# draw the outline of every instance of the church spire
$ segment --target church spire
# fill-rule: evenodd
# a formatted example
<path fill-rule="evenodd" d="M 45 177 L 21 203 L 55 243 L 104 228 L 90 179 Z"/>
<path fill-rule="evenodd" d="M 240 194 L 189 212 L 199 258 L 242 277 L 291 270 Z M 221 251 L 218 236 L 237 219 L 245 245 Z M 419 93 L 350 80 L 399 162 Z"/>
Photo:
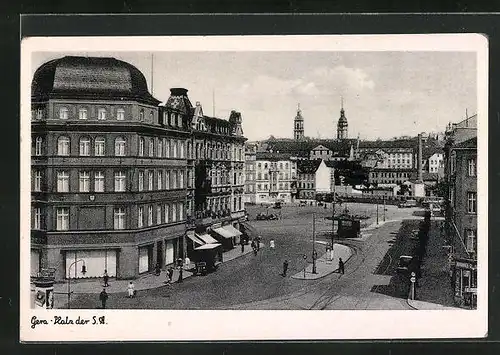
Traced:
<path fill-rule="evenodd" d="M 337 128 L 337 139 L 347 139 L 348 137 L 348 126 L 347 119 L 345 116 L 345 112 L 343 106 L 343 96 L 341 96 L 341 104 L 340 117 L 338 121 Z"/>
<path fill-rule="evenodd" d="M 303 139 L 304 137 L 304 119 L 301 114 L 300 103 L 298 103 L 297 109 L 297 113 L 294 119 L 294 139 L 299 140 Z"/>

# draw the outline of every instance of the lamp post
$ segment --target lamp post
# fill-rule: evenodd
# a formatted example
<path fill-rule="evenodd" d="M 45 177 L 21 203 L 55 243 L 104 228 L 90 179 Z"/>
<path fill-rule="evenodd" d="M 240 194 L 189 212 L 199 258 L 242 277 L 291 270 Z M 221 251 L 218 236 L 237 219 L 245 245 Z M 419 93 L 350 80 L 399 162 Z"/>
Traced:
<path fill-rule="evenodd" d="M 383 220 L 385 223 L 386 219 L 386 204 L 385 195 L 383 198 Z"/>
<path fill-rule="evenodd" d="M 376 200 L 376 224 L 379 225 L 379 208 L 378 197 Z"/>
<path fill-rule="evenodd" d="M 331 245 L 333 251 L 334 238 L 335 230 L 335 217 L 336 199 L 336 195 L 335 182 L 335 178 L 333 181 L 333 192 L 332 211 L 332 230 Z"/>
<path fill-rule="evenodd" d="M 86 273 L 86 269 L 85 262 L 83 259 L 80 259 L 75 261 L 71 264 L 70 265 L 68 269 L 68 289 L 67 293 L 68 297 L 68 309 L 70 309 L 70 305 L 71 293 L 70 289 L 71 273 L 71 267 L 79 262 L 81 262 L 83 263 L 81 272 L 84 274 Z"/>
<path fill-rule="evenodd" d="M 313 274 L 317 274 L 316 265 L 316 258 L 315 241 L 315 213 L 313 213 L 313 252 L 312 257 L 313 261 L 312 272 Z"/>

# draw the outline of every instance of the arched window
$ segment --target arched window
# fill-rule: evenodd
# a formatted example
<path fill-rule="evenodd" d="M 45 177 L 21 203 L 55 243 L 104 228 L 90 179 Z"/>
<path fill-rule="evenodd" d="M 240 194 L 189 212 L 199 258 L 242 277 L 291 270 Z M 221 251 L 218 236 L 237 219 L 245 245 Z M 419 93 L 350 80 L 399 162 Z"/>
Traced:
<path fill-rule="evenodd" d="M 149 141 L 149 146 L 148 153 L 149 157 L 153 157 L 154 155 L 154 138 L 151 137 Z"/>
<path fill-rule="evenodd" d="M 94 142 L 95 144 L 94 149 L 95 153 L 95 156 L 104 156 L 105 154 L 105 138 L 103 137 L 96 137 Z"/>
<path fill-rule="evenodd" d="M 163 149 L 163 142 L 161 138 L 158 139 L 157 151 L 157 155 L 158 157 L 162 157 Z"/>
<path fill-rule="evenodd" d="M 145 110 L 141 109 L 139 115 L 139 121 L 142 121 L 140 122 L 144 121 L 144 111 Z"/>
<path fill-rule="evenodd" d="M 38 156 L 42 155 L 43 138 L 41 137 L 37 137 L 35 141 L 35 155 Z"/>
<path fill-rule="evenodd" d="M 126 142 L 124 138 L 122 137 L 117 137 L 115 141 L 115 156 L 125 156 L 125 146 Z"/>
<path fill-rule="evenodd" d="M 70 153 L 70 141 L 69 137 L 63 136 L 62 136 L 58 138 L 57 150 L 57 154 L 60 156 L 68 156 Z"/>
<path fill-rule="evenodd" d="M 138 155 L 140 156 L 144 156 L 144 152 L 145 142 L 143 137 L 140 137 L 139 140 L 139 150 Z"/>
<path fill-rule="evenodd" d="M 79 141 L 79 155 L 82 156 L 90 156 L 90 144 L 91 142 L 89 137 L 81 137 Z"/>

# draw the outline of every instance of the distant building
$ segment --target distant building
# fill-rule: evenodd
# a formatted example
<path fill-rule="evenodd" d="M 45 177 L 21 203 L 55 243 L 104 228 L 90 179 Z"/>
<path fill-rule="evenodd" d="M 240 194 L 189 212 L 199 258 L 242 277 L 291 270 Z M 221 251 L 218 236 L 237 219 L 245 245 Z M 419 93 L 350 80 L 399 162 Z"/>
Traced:
<path fill-rule="evenodd" d="M 292 158 L 290 154 L 284 153 L 256 152 L 256 172 L 256 197 L 255 199 L 256 203 L 273 203 L 279 201 L 288 203 L 294 201 L 296 197 L 296 185 L 297 171 L 296 160 Z"/>
<path fill-rule="evenodd" d="M 391 168 L 380 168 L 376 167 L 378 168 L 371 169 L 369 173 L 369 178 L 368 182 L 371 184 L 401 184 L 416 178 L 416 171 L 413 169 Z"/>
<path fill-rule="evenodd" d="M 335 179 L 335 175 L 334 162 L 322 160 L 317 169 L 315 175 L 315 184 L 316 194 L 330 193 L 334 191 Z"/>
<path fill-rule="evenodd" d="M 345 111 L 343 107 L 343 100 L 342 98 L 341 103 L 340 118 L 338 119 L 337 128 L 337 139 L 339 140 L 348 139 L 348 124 L 347 119 L 345 115 Z"/>
<path fill-rule="evenodd" d="M 297 161 L 297 195 L 299 199 L 304 200 L 315 200 L 316 196 L 316 172 L 322 161 L 323 160 L 317 159 L 315 160 L 301 160 Z"/>
<path fill-rule="evenodd" d="M 245 188 L 244 203 L 256 203 L 256 156 L 258 144 L 254 143 L 247 142 L 245 145 Z"/>

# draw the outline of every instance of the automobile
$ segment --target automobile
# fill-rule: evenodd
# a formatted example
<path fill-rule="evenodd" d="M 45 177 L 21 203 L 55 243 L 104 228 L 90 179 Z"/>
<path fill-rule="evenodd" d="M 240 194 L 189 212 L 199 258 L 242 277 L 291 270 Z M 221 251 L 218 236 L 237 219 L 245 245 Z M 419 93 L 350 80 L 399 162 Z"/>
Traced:
<path fill-rule="evenodd" d="M 321 201 L 318 201 L 317 204 L 317 206 L 322 206 L 325 204 Z"/>
<path fill-rule="evenodd" d="M 256 217 L 256 220 L 277 220 L 278 218 L 278 216 L 274 214 L 270 213 L 272 214 L 259 213 Z"/>
<path fill-rule="evenodd" d="M 302 199 L 299 204 L 299 206 L 303 207 L 301 206 L 307 206 L 307 202 L 306 201 L 302 201 Z"/>
<path fill-rule="evenodd" d="M 413 256 L 403 255 L 402 254 L 399 258 L 399 262 L 397 267 L 396 270 L 397 273 L 408 273 L 408 272 L 412 265 L 414 258 Z"/>
<path fill-rule="evenodd" d="M 416 207 L 417 205 L 417 204 L 416 200 L 408 200 L 404 201 L 399 204 L 398 205 L 399 208 L 403 208 Z"/>
<path fill-rule="evenodd" d="M 279 202 L 275 202 L 273 208 L 276 209 L 281 209 L 282 207 L 282 203 L 278 201 Z"/>

